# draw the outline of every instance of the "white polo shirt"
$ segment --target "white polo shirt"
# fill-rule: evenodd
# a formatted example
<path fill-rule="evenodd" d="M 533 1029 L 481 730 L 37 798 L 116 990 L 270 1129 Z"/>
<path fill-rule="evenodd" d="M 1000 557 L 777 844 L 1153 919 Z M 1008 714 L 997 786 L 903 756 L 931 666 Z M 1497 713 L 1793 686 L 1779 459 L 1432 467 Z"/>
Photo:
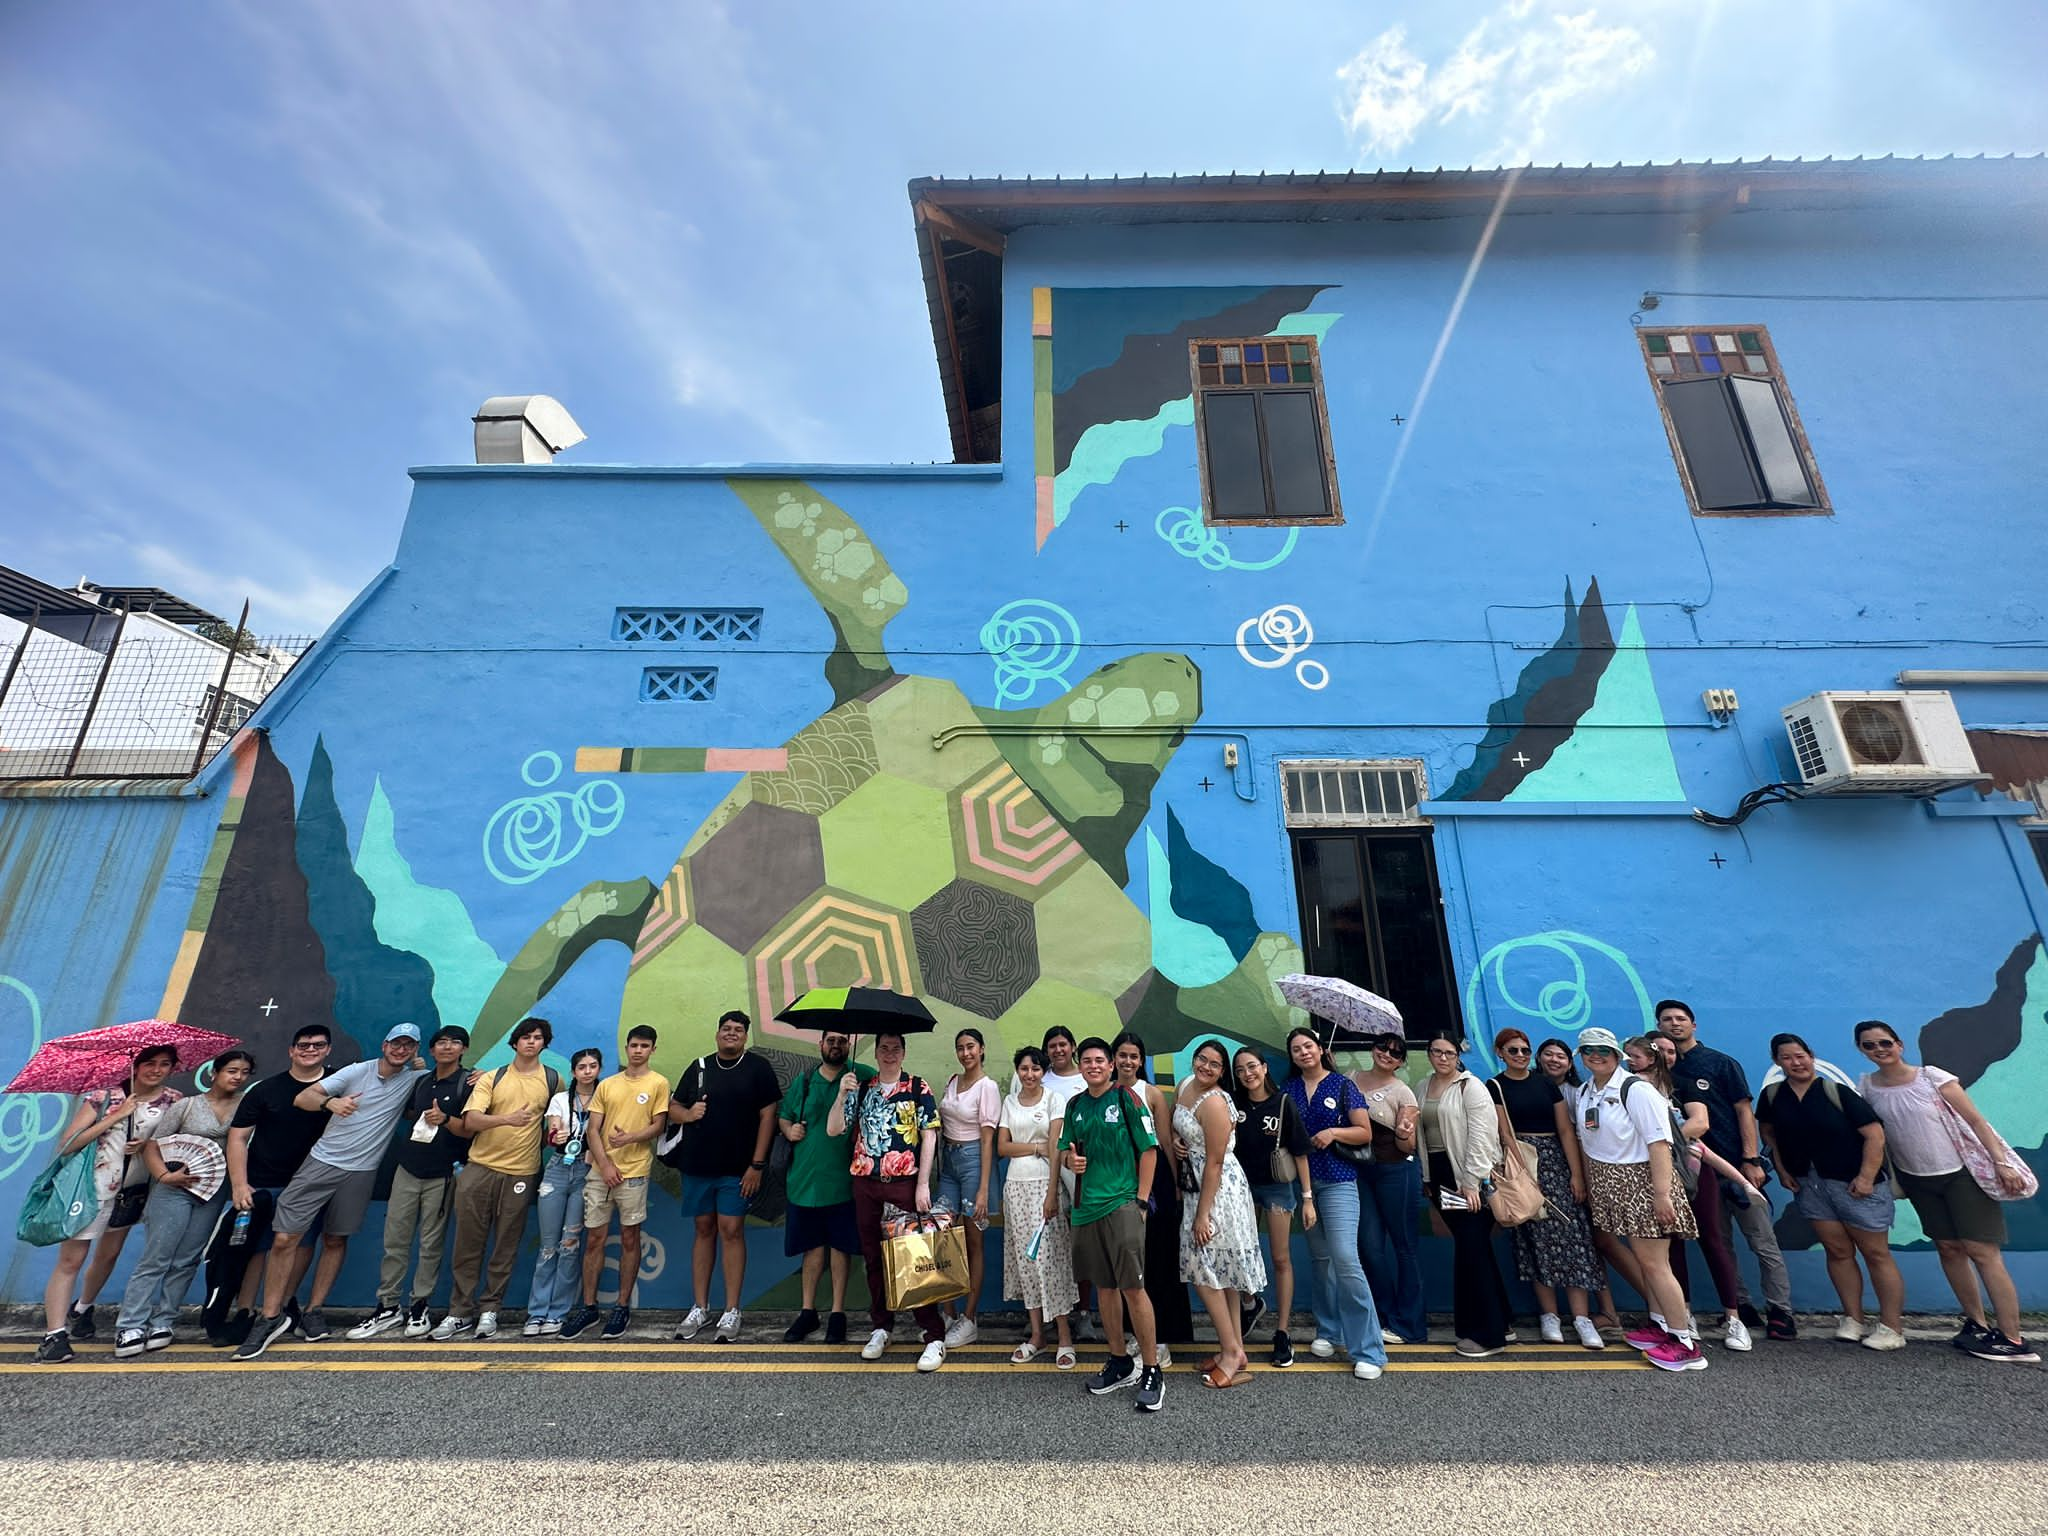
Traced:
<path fill-rule="evenodd" d="M 1648 1162 L 1650 1144 L 1672 1140 L 1668 1102 L 1648 1080 L 1637 1079 L 1624 1068 L 1618 1068 L 1603 1089 L 1595 1086 L 1589 1074 L 1577 1095 L 1572 1114 L 1586 1157 L 1608 1164 L 1632 1164 Z M 1624 1108 L 1621 1085 L 1634 1079 Z"/>

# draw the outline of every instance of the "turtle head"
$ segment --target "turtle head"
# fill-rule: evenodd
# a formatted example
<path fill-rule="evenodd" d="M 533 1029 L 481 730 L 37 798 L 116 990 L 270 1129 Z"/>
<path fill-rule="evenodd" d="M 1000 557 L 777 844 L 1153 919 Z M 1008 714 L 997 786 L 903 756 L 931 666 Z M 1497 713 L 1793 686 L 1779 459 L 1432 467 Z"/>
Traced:
<path fill-rule="evenodd" d="M 1095 670 L 1068 692 L 1037 711 L 1048 727 L 1079 727 L 1090 735 L 1092 747 L 1106 760 L 1130 763 L 1150 762 L 1161 768 L 1179 739 L 1172 733 L 1193 723 L 1201 716 L 1201 676 L 1192 662 L 1183 654 L 1150 652 L 1115 660 Z M 1103 731 L 1132 730 L 1130 737 L 1107 734 Z"/>

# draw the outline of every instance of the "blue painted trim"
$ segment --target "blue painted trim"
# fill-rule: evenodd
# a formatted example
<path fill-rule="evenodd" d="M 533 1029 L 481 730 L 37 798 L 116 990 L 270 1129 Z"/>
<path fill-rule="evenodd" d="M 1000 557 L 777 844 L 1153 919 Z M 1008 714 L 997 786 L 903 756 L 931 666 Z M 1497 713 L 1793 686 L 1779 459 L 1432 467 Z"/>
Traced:
<path fill-rule="evenodd" d="M 407 471 L 413 480 L 521 477 L 613 479 L 650 479 L 721 480 L 737 478 L 794 478 L 808 480 L 838 480 L 855 479 L 893 481 L 938 480 L 999 481 L 1005 476 L 1003 464 L 935 464 L 859 465 L 809 463 L 658 466 L 602 464 L 511 464 L 416 466 Z"/>
<path fill-rule="evenodd" d="M 1960 817 L 1986 817 L 2015 819 L 2038 815 L 2038 809 L 2031 801 L 1987 800 L 1969 800 L 1947 801 L 1930 799 L 1922 802 L 1928 815 L 1939 818 Z"/>
<path fill-rule="evenodd" d="M 1694 810 L 1689 804 L 1678 802 L 1546 802 L 1446 801 L 1426 800 L 1417 805 L 1418 814 L 1432 819 L 1477 816 L 1506 817 L 1659 817 L 1691 819 Z"/>

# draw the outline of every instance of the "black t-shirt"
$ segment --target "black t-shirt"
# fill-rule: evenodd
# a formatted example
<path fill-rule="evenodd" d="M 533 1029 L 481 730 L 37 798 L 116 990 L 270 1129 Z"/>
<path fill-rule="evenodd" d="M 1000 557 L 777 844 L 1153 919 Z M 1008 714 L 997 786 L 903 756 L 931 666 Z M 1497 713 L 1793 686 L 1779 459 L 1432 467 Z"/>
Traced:
<path fill-rule="evenodd" d="M 1671 1072 L 1682 1102 L 1703 1102 L 1708 1106 L 1709 1125 L 1704 1144 L 1733 1164 L 1743 1156 L 1735 1109 L 1736 1103 L 1753 1098 L 1744 1070 L 1734 1058 L 1697 1043 L 1690 1050 L 1682 1052 Z"/>
<path fill-rule="evenodd" d="M 1802 1098 L 1786 1083 L 1773 1084 L 1757 1104 L 1758 1120 L 1772 1127 L 1783 1169 L 1796 1179 L 1814 1173 L 1823 1178 L 1849 1182 L 1860 1174 L 1865 1143 L 1857 1128 L 1879 1122 L 1875 1110 L 1853 1089 L 1837 1084 L 1831 1085 L 1841 1107 L 1830 1100 L 1827 1084 L 1817 1078 Z"/>
<path fill-rule="evenodd" d="M 1517 1135 L 1537 1134 L 1558 1135 L 1555 1106 L 1562 1102 L 1561 1090 L 1539 1073 L 1532 1071 L 1519 1082 L 1502 1073 L 1491 1080 L 1494 1089 L 1506 1106 L 1510 1123 Z"/>
<path fill-rule="evenodd" d="M 1236 1155 L 1249 1180 L 1256 1184 L 1273 1183 L 1272 1153 L 1279 1145 L 1300 1157 L 1309 1151 L 1306 1129 L 1285 1094 L 1275 1090 L 1262 1102 L 1234 1101 L 1246 1118 L 1236 1129 Z"/>
<path fill-rule="evenodd" d="M 252 1129 L 245 1163 L 251 1188 L 280 1188 L 288 1184 L 326 1128 L 331 1117 L 327 1110 L 307 1111 L 296 1107 L 293 1101 L 300 1092 L 320 1081 L 300 1082 L 287 1071 L 259 1081 L 242 1096 L 232 1122 L 232 1129 Z"/>
<path fill-rule="evenodd" d="M 749 1052 L 728 1068 L 714 1055 L 689 1065 L 673 1097 L 687 1108 L 704 1101 L 708 1107 L 704 1119 L 685 1126 L 682 1141 L 682 1173 L 693 1177 L 735 1177 L 745 1174 L 754 1159 L 762 1107 L 779 1105 L 781 1093 L 774 1070 L 764 1058 Z"/>
<path fill-rule="evenodd" d="M 441 1125 L 430 1143 L 412 1140 L 412 1125 L 434 1103 L 452 1119 L 460 1114 L 468 1096 L 468 1069 L 459 1066 L 444 1079 L 421 1073 L 423 1080 L 415 1083 L 398 1126 L 398 1164 L 414 1177 L 425 1180 L 443 1179 L 450 1175 L 466 1154 L 468 1141 Z"/>

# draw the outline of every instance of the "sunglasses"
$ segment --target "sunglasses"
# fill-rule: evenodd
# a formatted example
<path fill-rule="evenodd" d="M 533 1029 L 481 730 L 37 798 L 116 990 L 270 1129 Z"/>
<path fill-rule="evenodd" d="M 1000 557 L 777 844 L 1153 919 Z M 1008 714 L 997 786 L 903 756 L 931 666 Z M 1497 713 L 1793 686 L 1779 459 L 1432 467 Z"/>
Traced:
<path fill-rule="evenodd" d="M 1531 1054 L 1529 1046 L 1522 1046 L 1510 1045 L 1502 1048 L 1502 1054 L 1508 1056 L 1527 1056 Z"/>
<path fill-rule="evenodd" d="M 1893 1049 L 1899 1048 L 1899 1042 L 1886 1038 L 1876 1038 L 1857 1042 L 1858 1049 L 1867 1052 L 1888 1048 Z"/>

